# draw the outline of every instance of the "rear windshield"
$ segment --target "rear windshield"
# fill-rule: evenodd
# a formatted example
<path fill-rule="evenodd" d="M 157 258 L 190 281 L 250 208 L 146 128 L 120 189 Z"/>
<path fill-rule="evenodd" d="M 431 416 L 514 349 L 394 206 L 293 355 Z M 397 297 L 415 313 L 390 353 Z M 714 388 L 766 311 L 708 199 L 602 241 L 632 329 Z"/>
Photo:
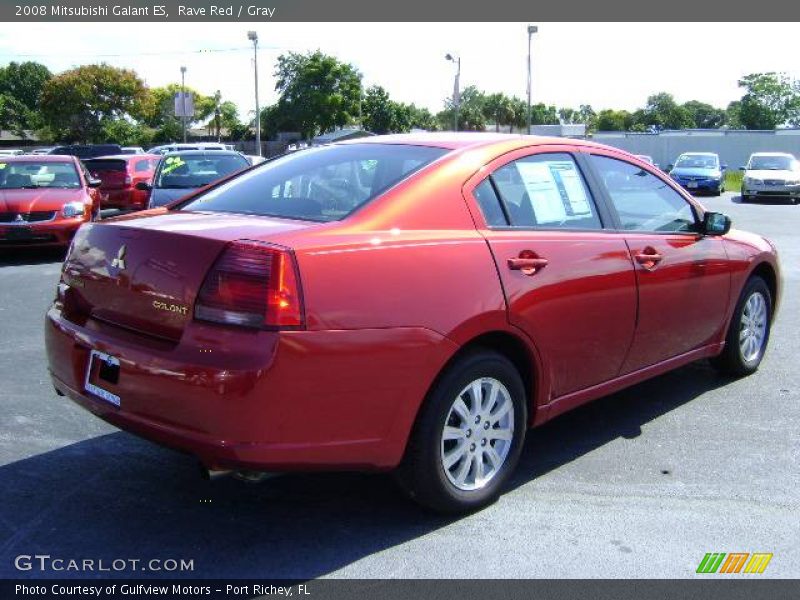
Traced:
<path fill-rule="evenodd" d="M 266 163 L 194 199 L 179 208 L 185 210 L 227 212 L 327 222 L 340 219 L 416 171 L 447 153 L 447 149 L 407 145 L 371 144 L 353 144 L 310 149 L 291 154 Z"/>
<path fill-rule="evenodd" d="M 93 173 L 106 172 L 126 172 L 127 168 L 126 161 L 116 159 L 91 159 L 82 161 L 89 171 Z"/>
<path fill-rule="evenodd" d="M 210 156 L 202 154 L 196 155 L 168 155 L 163 159 L 157 175 L 154 187 L 175 189 L 190 188 L 195 188 L 207 185 L 225 176 L 250 166 L 248 161 L 242 155 L 232 155 Z"/>
<path fill-rule="evenodd" d="M 81 185 L 74 164 L 70 162 L 43 162 L 33 160 L 29 161 L 5 162 L 0 161 L 0 189 L 32 189 L 45 187 L 52 188 L 77 188 Z"/>

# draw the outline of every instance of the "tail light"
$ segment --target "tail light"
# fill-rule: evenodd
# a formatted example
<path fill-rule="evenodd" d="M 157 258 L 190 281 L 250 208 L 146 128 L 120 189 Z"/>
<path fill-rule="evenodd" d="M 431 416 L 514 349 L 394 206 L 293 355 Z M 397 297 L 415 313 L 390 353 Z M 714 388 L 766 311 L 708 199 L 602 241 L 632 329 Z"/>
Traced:
<path fill-rule="evenodd" d="M 239 326 L 266 329 L 301 328 L 304 324 L 304 313 L 297 270 L 293 254 L 286 248 L 261 242 L 246 240 L 238 240 L 228 244 L 207 275 L 195 302 L 195 319 Z"/>

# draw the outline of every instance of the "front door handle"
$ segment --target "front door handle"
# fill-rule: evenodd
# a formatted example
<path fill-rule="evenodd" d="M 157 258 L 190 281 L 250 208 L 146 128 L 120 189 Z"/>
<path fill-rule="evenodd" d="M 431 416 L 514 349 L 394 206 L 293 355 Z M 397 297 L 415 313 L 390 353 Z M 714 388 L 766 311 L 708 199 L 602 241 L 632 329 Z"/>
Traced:
<path fill-rule="evenodd" d="M 509 258 L 507 262 L 509 270 L 519 270 L 526 275 L 533 275 L 543 268 L 548 265 L 548 260 L 544 258 L 539 257 L 532 253 L 522 252 L 519 257 L 513 258 Z"/>
<path fill-rule="evenodd" d="M 646 247 L 641 252 L 634 254 L 634 259 L 647 270 L 654 270 L 663 259 L 663 255 L 659 254 L 653 247 Z"/>

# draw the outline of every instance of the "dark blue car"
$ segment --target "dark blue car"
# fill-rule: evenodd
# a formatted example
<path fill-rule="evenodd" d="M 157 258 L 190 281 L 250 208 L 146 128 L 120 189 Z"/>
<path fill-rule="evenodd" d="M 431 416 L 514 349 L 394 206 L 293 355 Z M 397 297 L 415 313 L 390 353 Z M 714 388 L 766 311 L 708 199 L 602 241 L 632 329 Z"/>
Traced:
<path fill-rule="evenodd" d="M 250 163 L 242 154 L 232 151 L 185 151 L 167 154 L 160 161 L 155 173 L 150 191 L 149 208 L 163 206 L 188 194 L 198 188 L 202 187 L 233 173 L 249 167 Z"/>
<path fill-rule="evenodd" d="M 679 156 L 675 164 L 668 167 L 669 175 L 684 188 L 693 193 L 707 193 L 719 195 L 725 191 L 725 175 L 726 165 L 721 165 L 718 154 L 703 152 L 696 152 L 692 153 L 684 153 Z"/>

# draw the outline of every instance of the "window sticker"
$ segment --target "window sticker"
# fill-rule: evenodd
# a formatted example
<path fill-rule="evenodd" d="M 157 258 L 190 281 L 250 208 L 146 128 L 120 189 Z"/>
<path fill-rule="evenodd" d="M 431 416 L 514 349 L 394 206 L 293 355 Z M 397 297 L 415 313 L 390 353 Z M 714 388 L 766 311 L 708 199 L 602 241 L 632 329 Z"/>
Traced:
<path fill-rule="evenodd" d="M 0 170 L 5 169 L 7 165 L 7 163 L 0 163 Z"/>
<path fill-rule="evenodd" d="M 165 160 L 165 165 L 162 170 L 162 174 L 168 174 L 182 165 L 186 164 L 181 157 L 167 157 Z"/>
<path fill-rule="evenodd" d="M 516 164 L 518 172 L 530 199 L 537 224 L 543 224 L 568 221 L 572 219 L 582 219 L 592 215 L 588 197 L 575 164 L 570 161 L 556 161 L 534 162 L 518 161 Z"/>

